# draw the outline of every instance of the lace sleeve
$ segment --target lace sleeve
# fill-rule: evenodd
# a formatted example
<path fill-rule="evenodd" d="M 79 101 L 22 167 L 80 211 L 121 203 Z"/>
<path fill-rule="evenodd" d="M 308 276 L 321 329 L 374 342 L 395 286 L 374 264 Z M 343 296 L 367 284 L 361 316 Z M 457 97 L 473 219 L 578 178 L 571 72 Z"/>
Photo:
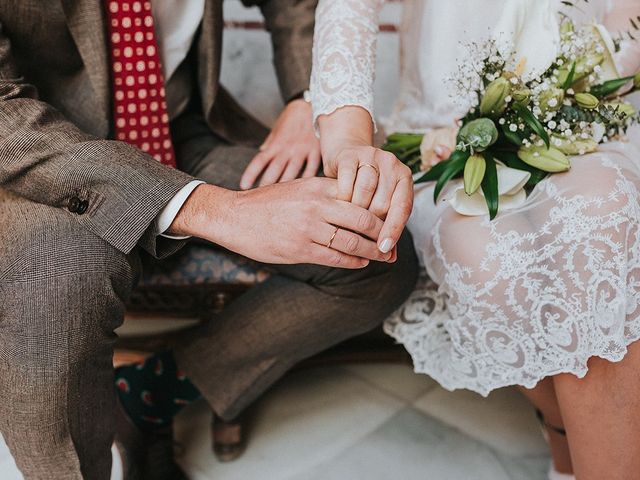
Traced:
<path fill-rule="evenodd" d="M 329 114 L 344 106 L 359 106 L 367 110 L 373 118 L 373 85 L 375 77 L 375 67 L 379 12 L 385 0 L 320 0 L 317 8 L 313 55 L 313 66 L 310 85 L 314 124 L 317 125 L 317 119 L 320 115 Z"/>

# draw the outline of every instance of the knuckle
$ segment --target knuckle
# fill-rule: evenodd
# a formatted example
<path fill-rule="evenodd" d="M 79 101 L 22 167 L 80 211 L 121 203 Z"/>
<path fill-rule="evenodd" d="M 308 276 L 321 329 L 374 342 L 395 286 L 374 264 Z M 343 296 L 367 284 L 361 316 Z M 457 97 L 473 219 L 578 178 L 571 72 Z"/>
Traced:
<path fill-rule="evenodd" d="M 363 232 L 368 232 L 374 230 L 375 226 L 375 218 L 370 212 L 366 211 L 360 214 L 357 223 L 359 230 Z"/>
<path fill-rule="evenodd" d="M 371 214 L 372 212 L 376 217 L 380 218 L 384 218 L 386 215 L 388 211 L 388 206 L 382 205 L 378 205 L 370 207 Z"/>
<path fill-rule="evenodd" d="M 395 164 L 397 160 L 395 156 L 392 153 L 384 151 L 380 151 L 379 157 L 379 161 L 383 166 L 387 166 Z"/>
<path fill-rule="evenodd" d="M 303 221 L 305 222 L 301 222 L 298 226 L 300 232 L 304 238 L 311 238 L 311 237 L 313 233 L 313 229 L 311 226 L 311 222 L 307 221 Z"/>
<path fill-rule="evenodd" d="M 360 190 L 364 193 L 369 195 L 374 194 L 377 188 L 377 183 L 372 179 L 368 179 L 364 181 L 360 187 Z"/>
<path fill-rule="evenodd" d="M 321 178 L 317 177 L 312 178 L 306 181 L 310 191 L 313 193 L 318 193 L 322 191 L 324 187 L 324 183 Z"/>
<path fill-rule="evenodd" d="M 407 217 L 411 214 L 413 205 L 412 199 L 408 199 L 401 202 L 399 209 L 403 217 Z"/>
<path fill-rule="evenodd" d="M 351 254 L 353 255 L 359 251 L 360 243 L 360 242 L 359 238 L 355 235 L 350 235 L 347 239 L 346 241 L 345 248 L 346 253 Z"/>
<path fill-rule="evenodd" d="M 335 251 L 330 254 L 329 263 L 336 266 L 341 266 L 345 263 L 344 259 L 344 255 L 340 254 L 339 252 Z"/>

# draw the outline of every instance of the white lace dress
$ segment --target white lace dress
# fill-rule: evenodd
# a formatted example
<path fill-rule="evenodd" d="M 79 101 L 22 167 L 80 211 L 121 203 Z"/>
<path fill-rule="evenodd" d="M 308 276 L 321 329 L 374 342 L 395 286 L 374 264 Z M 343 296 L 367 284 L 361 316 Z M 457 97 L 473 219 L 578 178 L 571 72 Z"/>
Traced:
<path fill-rule="evenodd" d="M 574 158 L 571 172 L 552 176 L 538 185 L 521 208 L 499 214 L 496 219 L 460 216 L 446 203 L 433 206 L 431 185 L 417 186 L 414 211 L 408 226 L 428 276 L 405 304 L 386 324 L 386 332 L 404 344 L 412 356 L 416 371 L 430 375 L 448 389 L 466 388 L 484 395 L 497 388 L 515 384 L 531 388 L 544 377 L 566 372 L 582 377 L 587 373 L 587 360 L 594 355 L 616 362 L 623 358 L 629 345 L 640 337 L 640 155 L 639 141 L 611 142 L 596 153 Z M 486 40 L 496 25 L 510 16 L 515 34 L 527 26 L 526 9 L 546 2 L 546 8 L 556 8 L 543 0 L 405 0 L 407 12 L 403 26 L 402 79 L 398 103 L 392 117 L 392 130 L 425 130 L 449 124 L 466 109 L 452 100 L 449 79 L 466 53 L 459 41 Z M 347 105 L 358 105 L 372 112 L 378 14 L 382 0 L 319 0 L 312 81 L 312 98 L 315 118 Z"/>

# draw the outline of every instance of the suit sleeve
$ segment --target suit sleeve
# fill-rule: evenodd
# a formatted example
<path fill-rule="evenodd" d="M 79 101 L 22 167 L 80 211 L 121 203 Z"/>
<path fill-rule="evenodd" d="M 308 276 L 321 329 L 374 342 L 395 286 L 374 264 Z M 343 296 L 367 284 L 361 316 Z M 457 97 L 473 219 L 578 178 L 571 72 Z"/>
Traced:
<path fill-rule="evenodd" d="M 93 137 L 80 130 L 52 106 L 39 100 L 36 88 L 21 77 L 12 59 L 11 44 L 0 23 L 0 188 L 35 202 L 61 209 L 63 214 L 74 216 L 80 225 L 123 252 L 128 253 L 138 244 L 154 256 L 165 256 L 180 247 L 177 243 L 158 236 L 155 218 L 172 197 L 193 179 L 184 173 L 165 167 L 141 151 L 122 142 L 104 140 Z M 81 209 L 74 208 L 79 200 L 85 204 Z"/>
<path fill-rule="evenodd" d="M 246 6 L 259 5 L 265 20 L 266 28 L 271 33 L 274 55 L 274 62 L 283 99 L 287 102 L 309 88 L 312 60 L 313 37 L 317 0 L 242 0 Z"/>

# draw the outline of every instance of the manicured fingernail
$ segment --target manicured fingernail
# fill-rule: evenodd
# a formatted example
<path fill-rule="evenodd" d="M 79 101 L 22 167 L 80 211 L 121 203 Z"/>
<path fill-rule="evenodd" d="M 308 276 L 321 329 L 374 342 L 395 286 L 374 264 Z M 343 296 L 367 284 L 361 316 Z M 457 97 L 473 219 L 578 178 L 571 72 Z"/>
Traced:
<path fill-rule="evenodd" d="M 444 152 L 444 148 L 442 146 L 438 145 L 434 147 L 434 152 L 439 156 L 443 156 Z"/>
<path fill-rule="evenodd" d="M 392 239 L 388 238 L 386 238 L 381 242 L 379 246 L 379 250 L 383 253 L 388 253 L 393 247 L 393 243 Z"/>

